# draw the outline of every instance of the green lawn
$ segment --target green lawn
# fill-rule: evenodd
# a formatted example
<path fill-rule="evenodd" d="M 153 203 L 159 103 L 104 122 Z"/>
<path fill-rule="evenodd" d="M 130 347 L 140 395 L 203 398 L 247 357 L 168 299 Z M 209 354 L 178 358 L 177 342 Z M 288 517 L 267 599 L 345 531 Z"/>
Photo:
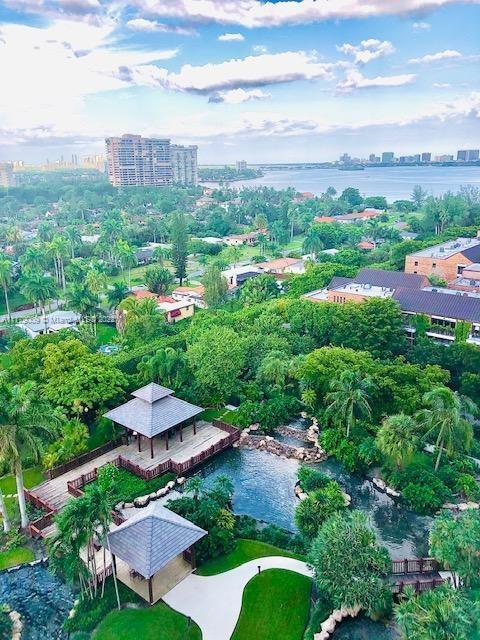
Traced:
<path fill-rule="evenodd" d="M 272 545 L 259 541 L 243 539 L 239 539 L 234 550 L 229 554 L 207 561 L 198 568 L 196 574 L 204 576 L 209 576 L 219 574 L 239 566 L 247 562 L 258 558 L 270 556 L 278 556 L 289 557 L 304 560 L 302 556 L 282 550 Z"/>
<path fill-rule="evenodd" d="M 16 291 L 9 292 L 9 301 L 10 311 L 13 312 L 18 306 L 26 304 L 28 301 L 20 292 Z M 0 296 L 0 315 L 3 315 L 7 313 L 6 308 L 5 299 L 3 293 L 3 289 Z"/>
<path fill-rule="evenodd" d="M 112 324 L 105 324 L 99 323 L 97 326 L 97 345 L 99 346 L 111 343 L 118 334 L 116 327 Z"/>
<path fill-rule="evenodd" d="M 171 609 L 165 603 L 161 602 L 152 607 L 145 609 L 126 609 L 110 612 L 97 628 L 93 636 L 94 640 L 201 640 L 202 635 L 198 626 L 192 621 L 189 627 L 187 618 L 181 614 Z"/>
<path fill-rule="evenodd" d="M 32 468 L 24 470 L 24 486 L 28 489 L 40 484 L 44 479 L 43 473 L 40 467 L 32 467 Z M 12 475 L 8 475 L 0 478 L 0 488 L 4 494 L 11 494 L 16 493 L 16 486 L 15 477 Z"/>
<path fill-rule="evenodd" d="M 256 576 L 249 582 L 244 590 L 241 613 L 231 640 L 287 640 L 302 640 L 309 616 L 312 579 L 298 573 L 282 569 L 269 569 Z"/>
<path fill-rule="evenodd" d="M 0 570 L 3 570 L 24 563 L 33 561 L 35 558 L 33 551 L 27 547 L 20 547 L 4 552 L 0 552 Z"/>

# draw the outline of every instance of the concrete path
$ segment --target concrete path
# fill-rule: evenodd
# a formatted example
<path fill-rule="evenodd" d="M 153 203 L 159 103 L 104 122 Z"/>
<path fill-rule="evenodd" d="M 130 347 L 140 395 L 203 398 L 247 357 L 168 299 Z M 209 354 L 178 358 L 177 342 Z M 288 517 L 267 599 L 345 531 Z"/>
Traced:
<path fill-rule="evenodd" d="M 187 616 L 191 617 L 199 626 L 202 632 L 202 640 L 230 640 L 240 614 L 244 589 L 246 585 L 258 572 L 258 565 L 262 570 L 271 569 L 287 569 L 313 578 L 313 573 L 304 562 L 290 558 L 273 556 L 253 560 L 227 572 L 213 576 L 200 576 L 192 574 L 171 590 L 163 599 L 169 606 Z"/>

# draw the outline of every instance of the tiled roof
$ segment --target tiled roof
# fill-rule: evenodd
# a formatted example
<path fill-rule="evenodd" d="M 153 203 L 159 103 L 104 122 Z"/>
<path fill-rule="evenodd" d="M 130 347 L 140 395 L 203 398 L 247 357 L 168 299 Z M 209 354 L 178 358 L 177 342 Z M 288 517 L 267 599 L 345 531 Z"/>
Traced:
<path fill-rule="evenodd" d="M 351 278 L 344 277 L 338 276 L 334 276 L 326 288 L 330 290 L 335 289 L 344 286 L 349 283 L 353 281 L 353 279 Z"/>
<path fill-rule="evenodd" d="M 171 391 L 167 388 L 152 384 L 142 388 L 133 393 L 135 398 L 107 412 L 104 416 L 123 426 L 149 438 L 152 438 L 201 413 L 204 409 L 173 396 Z"/>
<path fill-rule="evenodd" d="M 357 275 L 353 280 L 355 283 L 392 288 L 394 289 L 398 288 L 419 289 L 428 285 L 428 278 L 424 275 L 377 269 L 364 268 L 359 271 Z"/>
<path fill-rule="evenodd" d="M 259 263 L 258 262 L 256 266 L 263 269 L 276 269 L 285 268 L 294 264 L 297 264 L 303 261 L 299 258 L 291 258 L 285 257 L 287 258 L 280 258 L 273 260 L 265 262 Z"/>
<path fill-rule="evenodd" d="M 417 313 L 423 313 L 432 316 L 436 316 L 471 322 L 480 323 L 480 298 L 471 297 L 460 293 L 456 295 L 447 294 L 439 292 L 400 288 L 395 291 L 394 298 L 398 300 L 403 311 Z"/>
<path fill-rule="evenodd" d="M 478 262 L 480 259 L 480 244 L 476 245 L 466 249 L 461 252 L 465 257 L 473 262 Z"/>
<path fill-rule="evenodd" d="M 177 556 L 207 534 L 207 532 L 184 518 L 178 515 L 156 502 L 152 502 L 108 534 L 109 541 L 112 554 L 126 562 L 130 568 L 141 574 L 146 579 L 150 578 Z"/>

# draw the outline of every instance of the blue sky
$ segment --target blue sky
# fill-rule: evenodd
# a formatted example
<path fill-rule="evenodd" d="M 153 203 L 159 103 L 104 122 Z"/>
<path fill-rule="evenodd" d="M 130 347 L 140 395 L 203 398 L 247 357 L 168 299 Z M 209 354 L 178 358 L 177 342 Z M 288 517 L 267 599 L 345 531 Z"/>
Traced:
<path fill-rule="evenodd" d="M 280 0 L 276 2 L 253 0 L 0 0 L 0 160 L 22 159 L 32 161 L 103 152 L 103 137 L 127 132 L 170 137 L 174 142 L 199 144 L 199 162 L 220 163 L 243 159 L 252 162 L 320 161 L 336 159 L 344 150 L 359 157 L 392 149 L 399 155 L 418 152 L 453 153 L 459 148 L 480 147 L 480 48 L 478 36 L 480 0 Z"/>

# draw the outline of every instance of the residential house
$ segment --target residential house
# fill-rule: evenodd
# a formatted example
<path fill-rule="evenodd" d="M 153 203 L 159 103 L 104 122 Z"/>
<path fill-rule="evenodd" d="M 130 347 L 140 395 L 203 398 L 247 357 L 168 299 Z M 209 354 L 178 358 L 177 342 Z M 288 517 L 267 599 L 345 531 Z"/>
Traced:
<path fill-rule="evenodd" d="M 151 263 L 153 259 L 154 247 L 141 247 L 136 249 L 135 254 L 136 260 L 139 265 L 145 265 Z"/>
<path fill-rule="evenodd" d="M 236 266 L 223 271 L 222 274 L 227 281 L 229 289 L 234 289 L 240 286 L 248 279 L 262 274 L 263 272 L 258 266 L 249 264 L 251 265 Z"/>
<path fill-rule="evenodd" d="M 319 216 L 314 218 L 314 222 L 324 222 L 328 223 L 333 222 L 337 222 L 343 224 L 351 224 L 370 220 L 384 214 L 384 210 L 369 208 L 367 208 L 363 211 L 344 214 L 333 216 Z"/>
<path fill-rule="evenodd" d="M 296 274 L 303 274 L 305 271 L 305 265 L 303 260 L 298 258 L 290 258 L 286 257 L 256 264 L 257 267 L 261 269 L 266 273 L 277 275 Z"/>
<path fill-rule="evenodd" d="M 187 302 L 193 304 L 199 308 L 206 308 L 206 304 L 203 297 L 205 292 L 205 288 L 202 284 L 198 286 L 179 286 L 175 288 L 172 292 L 172 298 L 176 301 L 183 302 Z"/>
<path fill-rule="evenodd" d="M 55 333 L 63 329 L 70 329 L 75 330 L 77 325 L 81 319 L 81 315 L 73 311 L 57 310 L 44 316 L 38 316 L 26 319 L 18 324 L 17 327 L 26 333 L 28 337 L 32 338 L 49 333 Z"/>
<path fill-rule="evenodd" d="M 254 246 L 258 240 L 258 236 L 263 234 L 267 234 L 267 230 L 264 229 L 260 230 L 254 231 L 241 234 L 235 234 L 225 237 L 224 240 L 225 243 L 230 246 L 238 246 L 243 245 Z"/>
<path fill-rule="evenodd" d="M 468 291 L 474 293 L 480 293 L 480 263 L 474 263 L 464 268 L 462 274 L 451 283 L 449 284 L 450 288 L 462 291 Z"/>
<path fill-rule="evenodd" d="M 405 272 L 410 273 L 422 274 L 428 276 L 434 275 L 444 280 L 449 283 L 462 276 L 464 269 L 472 264 L 480 262 L 480 229 L 475 238 L 468 238 L 460 237 L 454 240 L 449 241 L 415 252 L 406 256 L 405 261 Z"/>

